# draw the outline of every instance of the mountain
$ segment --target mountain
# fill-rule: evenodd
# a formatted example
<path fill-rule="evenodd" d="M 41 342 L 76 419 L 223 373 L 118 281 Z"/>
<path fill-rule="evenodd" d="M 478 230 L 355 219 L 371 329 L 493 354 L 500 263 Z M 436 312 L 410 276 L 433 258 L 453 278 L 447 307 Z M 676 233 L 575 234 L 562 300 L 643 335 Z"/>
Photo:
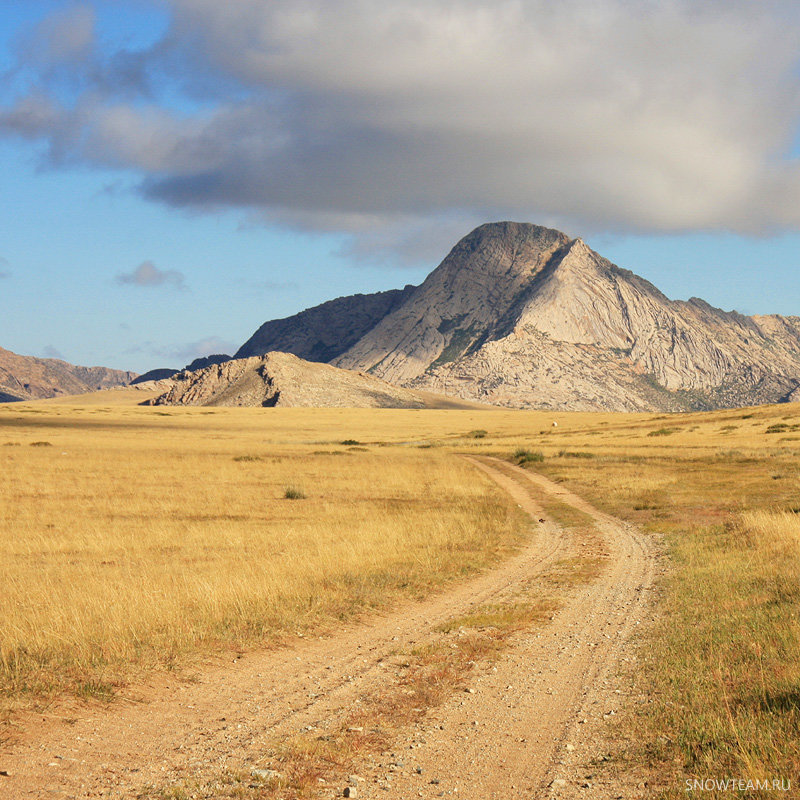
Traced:
<path fill-rule="evenodd" d="M 749 316 L 717 309 L 701 300 L 672 301 L 646 280 L 607 261 L 582 242 L 555 230 L 524 223 L 502 222 L 482 225 L 463 238 L 419 287 L 407 287 L 378 304 L 378 295 L 358 295 L 326 303 L 286 319 L 265 323 L 238 353 L 255 354 L 278 348 L 349 369 L 365 371 L 393 384 L 506 406 L 585 410 L 677 410 L 728 407 L 793 400 L 800 398 L 800 317 Z"/>
<path fill-rule="evenodd" d="M 182 369 L 160 368 L 153 369 L 136 377 L 130 384 L 135 385 L 147 382 L 164 380 L 170 378 L 178 373 L 182 371 L 192 371 L 204 368 L 211 365 L 222 363 L 231 360 L 232 356 L 225 354 L 213 354 L 208 356 L 196 358 Z"/>
<path fill-rule="evenodd" d="M 136 378 L 131 381 L 131 385 L 137 385 L 154 381 L 159 381 L 168 379 L 179 372 L 180 370 L 169 368 L 155 368 L 137 376 Z"/>
<path fill-rule="evenodd" d="M 356 343 L 382 319 L 403 305 L 416 288 L 410 285 L 402 289 L 369 294 L 358 294 L 329 301 L 288 318 L 266 322 L 254 334 L 236 353 L 235 358 L 243 358 L 272 351 L 291 352 L 306 360 L 321 362 L 331 361 L 345 352 Z"/>
<path fill-rule="evenodd" d="M 426 407 L 426 400 L 420 394 L 390 385 L 374 377 L 337 368 L 327 364 L 309 362 L 287 353 L 272 352 L 265 355 L 232 360 L 193 371 L 186 370 L 172 377 L 172 387 L 162 395 L 147 403 L 153 405 L 253 406 L 271 407 L 278 406 L 418 408 Z"/>
<path fill-rule="evenodd" d="M 59 359 L 43 359 L 19 355 L 0 347 L 0 402 L 6 402 L 46 398 L 67 395 L 81 394 L 128 384 L 136 377 L 136 373 L 111 369 L 103 367 L 86 367 L 73 365 Z"/>

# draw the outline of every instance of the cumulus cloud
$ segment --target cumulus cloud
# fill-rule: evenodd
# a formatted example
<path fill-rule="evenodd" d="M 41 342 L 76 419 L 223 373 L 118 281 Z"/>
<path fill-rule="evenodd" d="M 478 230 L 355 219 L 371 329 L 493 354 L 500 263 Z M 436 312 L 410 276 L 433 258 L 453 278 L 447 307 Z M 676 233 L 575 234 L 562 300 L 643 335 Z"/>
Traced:
<path fill-rule="evenodd" d="M 186 289 L 184 276 L 181 272 L 174 270 L 162 270 L 156 267 L 152 261 L 144 261 L 130 273 L 119 273 L 116 277 L 117 283 L 144 287 L 169 287 L 180 289 Z"/>
<path fill-rule="evenodd" d="M 170 205 L 211 211 L 232 206 L 256 213 L 265 222 L 353 233 L 353 255 L 428 252 L 413 235 L 430 222 L 454 226 L 501 217 L 546 221 L 576 230 L 659 231 L 718 229 L 753 232 L 800 227 L 800 166 L 790 155 L 800 116 L 800 83 L 797 76 L 800 15 L 794 2 L 648 0 L 633 5 L 627 0 L 463 0 L 342 0 L 334 5 L 323 0 L 171 0 L 172 22 L 162 41 L 145 52 L 98 55 L 85 91 L 71 103 L 34 87 L 0 110 L 0 131 L 47 142 L 51 162 L 79 161 L 137 171 L 144 196 Z M 101 68 L 124 54 L 139 77 L 128 82 Z M 66 54 L 86 53 L 86 19 L 79 17 Z M 181 92 L 197 111 L 176 108 L 170 98 Z M 126 95 L 134 84 L 142 89 L 136 103 Z"/>

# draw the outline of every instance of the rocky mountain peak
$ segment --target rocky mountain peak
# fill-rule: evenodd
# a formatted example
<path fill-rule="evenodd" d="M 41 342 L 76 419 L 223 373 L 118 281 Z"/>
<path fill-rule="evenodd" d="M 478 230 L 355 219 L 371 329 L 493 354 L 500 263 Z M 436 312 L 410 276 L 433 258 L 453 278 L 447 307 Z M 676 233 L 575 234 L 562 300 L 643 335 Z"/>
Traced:
<path fill-rule="evenodd" d="M 563 232 L 533 224 L 507 221 L 482 224 L 459 240 L 439 267 L 429 277 L 441 272 L 449 275 L 454 272 L 469 272 L 477 270 L 483 273 L 494 273 L 502 277 L 512 273 L 530 275 L 543 254 L 559 250 L 569 245 L 571 241 Z"/>
<path fill-rule="evenodd" d="M 386 299 L 376 296 L 344 298 L 337 302 L 336 326 L 323 305 L 281 323 L 282 348 L 303 355 L 311 319 L 318 316 L 335 335 L 337 347 L 325 351 L 325 359 L 338 366 L 367 372 L 395 384 L 504 405 L 527 407 L 624 410 L 706 408 L 795 399 L 800 390 L 800 319 L 791 317 L 748 317 L 717 309 L 700 300 L 672 301 L 646 280 L 609 262 L 580 239 L 543 226 L 506 221 L 483 224 L 462 238 L 422 284 Z M 275 323 L 265 323 L 263 340 L 251 340 L 261 353 L 276 346 Z M 316 360 L 323 351 L 316 349 L 307 356 Z"/>
<path fill-rule="evenodd" d="M 449 362 L 476 348 L 508 326 L 515 310 L 540 274 L 544 274 L 568 252 L 571 240 L 561 232 L 536 225 L 512 222 L 497 222 L 480 226 L 459 241 L 444 260 L 404 302 L 333 362 L 338 366 L 365 368 L 388 380 L 401 383 L 419 376 L 434 364 Z"/>

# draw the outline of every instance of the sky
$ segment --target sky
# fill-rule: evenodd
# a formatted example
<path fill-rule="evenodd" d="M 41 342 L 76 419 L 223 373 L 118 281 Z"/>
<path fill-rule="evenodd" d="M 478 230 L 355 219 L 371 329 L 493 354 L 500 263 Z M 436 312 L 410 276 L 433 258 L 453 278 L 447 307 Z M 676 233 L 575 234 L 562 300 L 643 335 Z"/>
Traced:
<path fill-rule="evenodd" d="M 800 13 L 795 0 L 559 0 L 225 0 L 110 0 L 100 1 L 6 0 L 0 7 L 0 346 L 19 353 L 133 370 L 181 366 L 199 355 L 235 351 L 262 322 L 344 295 L 420 283 L 461 237 L 482 222 L 509 219 L 551 226 L 584 240 L 606 258 L 647 278 L 673 299 L 697 296 L 727 310 L 800 315 Z"/>

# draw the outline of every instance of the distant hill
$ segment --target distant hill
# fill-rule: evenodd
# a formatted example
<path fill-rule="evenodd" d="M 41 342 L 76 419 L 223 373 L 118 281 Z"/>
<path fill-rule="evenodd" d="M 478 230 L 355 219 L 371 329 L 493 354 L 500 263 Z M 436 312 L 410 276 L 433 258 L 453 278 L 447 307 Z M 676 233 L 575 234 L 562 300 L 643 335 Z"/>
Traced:
<path fill-rule="evenodd" d="M 280 406 L 413 408 L 423 408 L 429 403 L 416 392 L 392 386 L 374 377 L 341 369 L 325 364 L 309 362 L 287 353 L 274 352 L 261 356 L 232 360 L 198 370 L 181 372 L 171 378 L 172 386 L 163 394 L 147 403 L 153 405 L 251 406 L 269 407 Z"/>
<path fill-rule="evenodd" d="M 160 368 L 156 368 L 137 376 L 130 384 L 135 385 L 151 381 L 157 381 L 167 379 L 180 372 L 185 370 L 190 371 L 201 369 L 208 366 L 231 360 L 232 356 L 225 354 L 215 354 L 197 358 L 182 369 Z"/>
<path fill-rule="evenodd" d="M 0 402 L 8 402 L 47 398 L 66 395 L 81 394 L 128 384 L 136 377 L 136 373 L 111 369 L 103 367 L 87 367 L 74 365 L 59 359 L 44 359 L 19 355 L 0 347 Z"/>
<path fill-rule="evenodd" d="M 237 353 L 251 355 L 278 349 L 350 369 L 364 371 L 396 385 L 506 406 L 585 410 L 678 410 L 729 407 L 794 400 L 800 398 L 800 317 L 749 316 L 717 309 L 702 300 L 672 301 L 646 280 L 605 260 L 579 239 L 573 239 L 558 231 L 525 223 L 503 222 L 482 225 L 463 238 L 420 286 L 378 295 L 357 295 L 332 301 L 283 320 L 265 323 Z"/>

